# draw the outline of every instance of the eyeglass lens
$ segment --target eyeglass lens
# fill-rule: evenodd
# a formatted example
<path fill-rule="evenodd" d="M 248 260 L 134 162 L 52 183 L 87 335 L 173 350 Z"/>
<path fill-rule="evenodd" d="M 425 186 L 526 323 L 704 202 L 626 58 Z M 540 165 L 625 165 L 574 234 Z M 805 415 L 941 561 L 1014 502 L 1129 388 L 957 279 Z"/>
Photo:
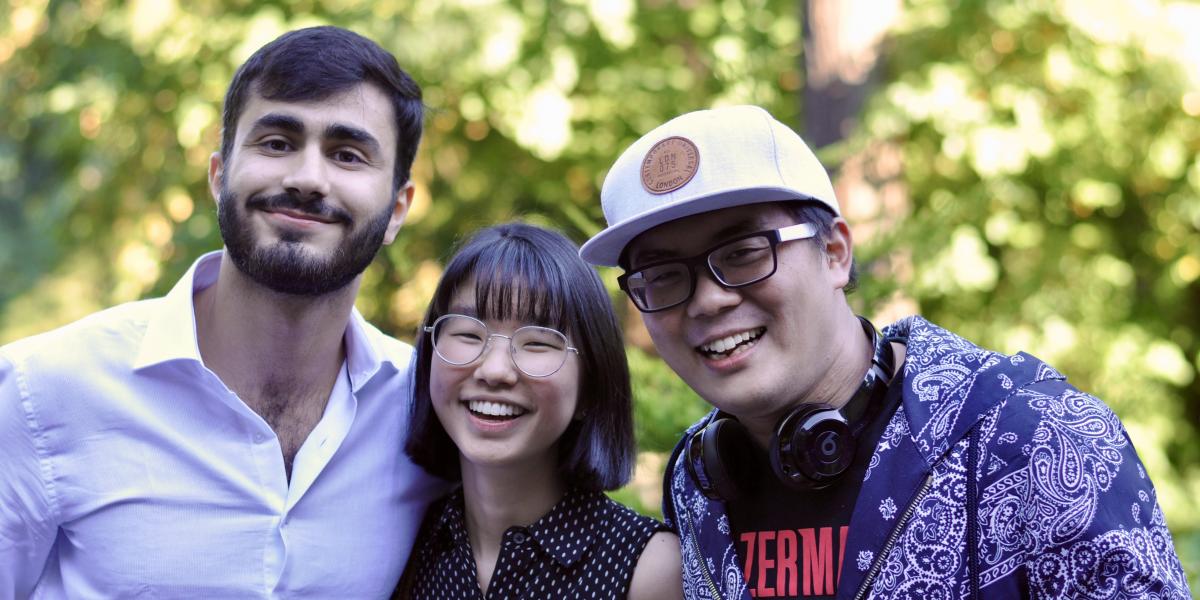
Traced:
<path fill-rule="evenodd" d="M 434 349 L 443 359 L 452 364 L 463 365 L 473 362 L 484 353 L 490 337 L 502 337 L 510 340 L 511 347 L 510 354 L 516 367 L 526 374 L 536 377 L 548 376 L 559 370 L 565 361 L 568 352 L 566 336 L 556 330 L 537 326 L 527 326 L 516 330 L 511 337 L 498 334 L 491 334 L 483 322 L 465 316 L 446 316 L 435 323 L 433 334 Z"/>
<path fill-rule="evenodd" d="M 767 236 L 761 235 L 732 241 L 713 250 L 706 256 L 706 262 L 712 272 L 723 285 L 734 287 L 750 284 L 769 276 L 775 267 L 774 249 Z M 662 264 L 631 273 L 626 282 L 630 294 L 642 309 L 652 310 L 684 302 L 694 290 L 694 273 L 685 261 Z"/>

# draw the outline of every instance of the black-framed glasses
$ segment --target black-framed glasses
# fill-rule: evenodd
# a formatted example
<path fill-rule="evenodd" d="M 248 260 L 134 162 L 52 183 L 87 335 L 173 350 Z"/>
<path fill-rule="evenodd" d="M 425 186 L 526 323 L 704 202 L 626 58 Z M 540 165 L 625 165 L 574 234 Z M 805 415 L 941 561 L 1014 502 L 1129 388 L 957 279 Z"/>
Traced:
<path fill-rule="evenodd" d="M 706 269 L 718 284 L 726 288 L 744 287 L 769 278 L 777 269 L 777 247 L 780 243 L 810 238 L 817 234 L 817 227 L 811 223 L 803 223 L 754 233 L 727 240 L 694 256 L 664 260 L 645 265 L 618 277 L 618 284 L 630 297 L 640 312 L 649 313 L 669 309 L 688 301 L 695 292 L 698 268 Z"/>
<path fill-rule="evenodd" d="M 523 373 L 531 377 L 548 377 L 560 370 L 570 352 L 579 353 L 577 349 L 569 345 L 567 337 L 555 329 L 538 326 L 524 326 L 513 332 L 511 336 L 491 332 L 485 323 L 475 318 L 459 314 L 448 314 L 440 317 L 431 325 L 423 328 L 431 337 L 434 351 L 441 360 L 455 366 L 464 366 L 474 362 L 484 355 L 492 339 L 497 337 L 509 340 L 509 355 L 515 367 Z"/>

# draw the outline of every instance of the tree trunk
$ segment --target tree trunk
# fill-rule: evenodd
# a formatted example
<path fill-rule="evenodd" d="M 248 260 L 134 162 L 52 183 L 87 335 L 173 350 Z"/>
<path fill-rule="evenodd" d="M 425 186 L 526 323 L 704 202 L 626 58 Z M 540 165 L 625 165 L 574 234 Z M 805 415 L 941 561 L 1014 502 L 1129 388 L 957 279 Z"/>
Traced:
<path fill-rule="evenodd" d="M 806 83 L 804 97 L 805 140 L 815 149 L 843 140 L 856 125 L 880 58 L 879 46 L 900 13 L 900 0 L 807 0 L 803 5 Z"/>

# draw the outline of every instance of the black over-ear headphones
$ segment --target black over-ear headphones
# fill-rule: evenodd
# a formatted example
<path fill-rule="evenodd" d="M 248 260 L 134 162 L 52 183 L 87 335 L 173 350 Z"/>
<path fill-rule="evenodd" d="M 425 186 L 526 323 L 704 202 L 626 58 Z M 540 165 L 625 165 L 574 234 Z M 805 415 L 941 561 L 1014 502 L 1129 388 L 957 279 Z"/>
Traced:
<path fill-rule="evenodd" d="M 858 389 L 841 409 L 823 404 L 804 404 L 791 411 L 777 423 L 768 450 L 771 470 L 781 482 L 794 489 L 818 489 L 830 485 L 853 464 L 857 436 L 881 403 L 894 372 L 894 357 L 889 340 L 883 339 L 868 320 L 859 316 L 864 332 L 871 341 L 874 351 L 871 365 Z M 763 470 L 748 431 L 735 419 L 720 412 L 712 422 L 689 437 L 685 449 L 685 467 L 698 488 L 710 499 L 736 500 L 743 489 L 750 489 Z"/>

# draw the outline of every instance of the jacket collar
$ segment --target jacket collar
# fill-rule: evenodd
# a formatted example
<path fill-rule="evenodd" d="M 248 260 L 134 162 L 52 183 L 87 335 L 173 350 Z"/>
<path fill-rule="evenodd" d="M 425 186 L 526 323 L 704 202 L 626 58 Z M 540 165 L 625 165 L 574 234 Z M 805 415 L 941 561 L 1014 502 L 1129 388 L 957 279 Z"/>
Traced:
<path fill-rule="evenodd" d="M 904 367 L 902 408 L 907 419 L 911 438 L 929 469 L 991 409 L 1019 389 L 1034 382 L 1046 379 L 1066 379 L 1063 375 L 1033 356 L 1023 353 L 1009 356 L 981 348 L 964 339 L 917 316 L 910 316 L 884 328 L 884 337 L 904 338 L 907 347 Z"/>

